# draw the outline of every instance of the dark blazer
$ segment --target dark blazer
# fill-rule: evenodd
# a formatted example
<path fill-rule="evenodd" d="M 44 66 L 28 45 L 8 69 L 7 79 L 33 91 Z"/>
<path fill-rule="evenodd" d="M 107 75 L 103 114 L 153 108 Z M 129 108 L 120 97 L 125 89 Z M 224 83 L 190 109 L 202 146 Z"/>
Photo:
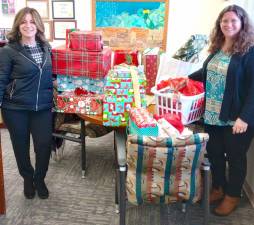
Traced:
<path fill-rule="evenodd" d="M 232 55 L 230 63 L 228 68 L 226 80 L 225 90 L 220 114 L 219 119 L 225 122 L 229 120 L 235 121 L 239 117 L 244 121 L 250 126 L 254 127 L 254 47 L 252 47 L 246 54 L 242 55 L 236 54 Z M 190 75 L 189 78 L 196 80 L 203 81 L 204 83 L 204 87 L 206 87 L 207 65 L 214 55 L 215 54 L 211 54 L 206 60 L 203 65 L 202 69 Z"/>
<path fill-rule="evenodd" d="M 52 75 L 52 65 L 50 51 L 50 47 L 48 43 L 42 44 L 43 53 L 43 61 L 41 69 L 32 57 L 24 48 L 20 43 L 11 43 L 0 49 L 0 103 L 2 108 L 18 110 L 28 110 L 37 111 L 45 109 L 48 109 L 52 107 L 53 92 Z"/>

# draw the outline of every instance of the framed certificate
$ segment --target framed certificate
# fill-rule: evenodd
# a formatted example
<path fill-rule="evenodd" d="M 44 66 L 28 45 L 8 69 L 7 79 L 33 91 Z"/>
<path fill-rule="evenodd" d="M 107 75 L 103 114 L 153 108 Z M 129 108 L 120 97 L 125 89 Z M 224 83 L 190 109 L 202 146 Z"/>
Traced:
<path fill-rule="evenodd" d="M 26 6 L 32 8 L 36 9 L 39 13 L 41 15 L 42 19 L 49 19 L 49 5 L 48 0 L 26 0 Z"/>
<path fill-rule="evenodd" d="M 48 20 L 44 20 L 43 22 L 44 24 L 45 32 L 45 36 L 48 41 L 53 41 L 53 25 L 52 21 Z"/>
<path fill-rule="evenodd" d="M 0 40 L 5 40 L 5 28 L 0 28 Z"/>
<path fill-rule="evenodd" d="M 77 28 L 77 21 L 75 20 L 70 20 L 64 19 L 66 20 L 53 20 L 54 34 L 54 39 L 58 40 L 62 40 L 66 39 L 66 29 L 72 29 Z"/>
<path fill-rule="evenodd" d="M 74 19 L 75 17 L 75 9 L 74 0 L 52 0 L 52 15 L 53 19 Z"/>

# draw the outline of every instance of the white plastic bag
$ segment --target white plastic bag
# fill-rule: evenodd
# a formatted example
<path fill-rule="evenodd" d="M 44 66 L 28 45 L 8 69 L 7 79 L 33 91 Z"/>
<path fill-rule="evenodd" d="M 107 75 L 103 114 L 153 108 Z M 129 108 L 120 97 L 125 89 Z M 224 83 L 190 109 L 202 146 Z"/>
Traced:
<path fill-rule="evenodd" d="M 170 78 L 174 78 L 183 76 L 183 77 L 187 76 L 192 73 L 198 70 L 202 67 L 203 63 L 203 60 L 196 63 L 192 63 L 179 60 L 172 58 L 165 53 L 163 54 L 162 54 L 160 59 L 160 63 L 156 79 L 156 85 L 162 80 L 166 80 Z"/>

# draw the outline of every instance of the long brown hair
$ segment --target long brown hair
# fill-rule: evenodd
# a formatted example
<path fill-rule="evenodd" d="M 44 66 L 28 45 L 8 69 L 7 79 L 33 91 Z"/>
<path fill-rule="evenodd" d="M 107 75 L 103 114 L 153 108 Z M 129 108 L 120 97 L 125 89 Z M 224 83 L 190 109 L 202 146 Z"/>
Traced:
<path fill-rule="evenodd" d="M 208 50 L 210 53 L 214 53 L 220 49 L 221 49 L 225 39 L 220 27 L 221 20 L 225 13 L 229 12 L 233 12 L 237 15 L 241 22 L 241 29 L 238 34 L 229 52 L 232 54 L 238 53 L 241 54 L 248 52 L 249 48 L 254 45 L 254 31 L 251 23 L 247 13 L 244 9 L 239 6 L 235 5 L 230 5 L 222 10 L 219 15 L 215 23 L 215 27 L 214 27 L 210 36 L 210 45 Z"/>
<path fill-rule="evenodd" d="M 40 15 L 37 10 L 36 10 L 33 8 L 25 7 L 19 11 L 15 17 L 13 25 L 11 31 L 7 34 L 7 38 L 9 42 L 19 42 L 21 39 L 21 35 L 19 30 L 19 26 L 21 25 L 24 18 L 26 14 L 31 14 L 32 17 L 35 23 L 37 29 L 36 38 L 37 41 L 44 43 L 46 42 L 46 39 L 44 33 L 45 30 L 43 22 Z"/>

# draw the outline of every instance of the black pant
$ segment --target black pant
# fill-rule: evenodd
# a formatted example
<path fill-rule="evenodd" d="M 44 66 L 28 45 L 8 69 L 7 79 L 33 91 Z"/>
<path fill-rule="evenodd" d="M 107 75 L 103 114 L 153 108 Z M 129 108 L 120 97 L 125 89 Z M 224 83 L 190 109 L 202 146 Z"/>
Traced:
<path fill-rule="evenodd" d="M 206 125 L 205 130 L 209 135 L 209 140 L 207 144 L 207 149 L 209 161 L 211 162 L 212 182 L 213 187 L 217 188 L 222 187 L 227 195 L 234 197 L 240 197 L 243 184 L 246 176 L 247 166 L 247 161 L 246 154 L 251 143 L 254 132 L 253 128 L 248 128 L 246 132 L 241 134 L 232 134 L 232 126 L 214 126 Z M 226 179 L 226 161 L 228 161 L 228 176 Z"/>
<path fill-rule="evenodd" d="M 14 152 L 20 175 L 24 178 L 34 179 L 36 183 L 36 181 L 40 181 L 44 179 L 47 173 L 51 150 L 52 132 L 52 114 L 51 110 L 34 111 L 2 109 L 2 114 L 4 122 L 6 126 L 9 131 L 12 144 Z M 35 156 L 35 170 L 33 167 L 30 160 L 30 133 L 32 136 L 33 141 Z"/>

